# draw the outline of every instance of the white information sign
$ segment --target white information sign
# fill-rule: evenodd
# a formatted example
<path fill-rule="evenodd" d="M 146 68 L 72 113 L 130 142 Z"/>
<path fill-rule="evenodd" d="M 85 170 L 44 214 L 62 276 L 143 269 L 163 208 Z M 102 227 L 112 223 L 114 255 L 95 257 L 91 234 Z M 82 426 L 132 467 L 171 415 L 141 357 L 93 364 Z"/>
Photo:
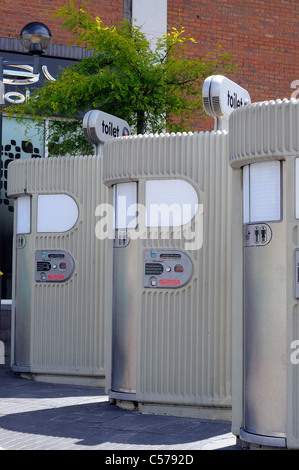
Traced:
<path fill-rule="evenodd" d="M 130 135 L 131 131 L 129 126 L 127 122 L 122 119 L 116 117 L 107 113 L 97 110 L 91 110 L 85 114 L 83 121 L 83 127 L 85 136 L 88 141 L 94 144 L 102 144 L 109 140 L 113 138 Z"/>

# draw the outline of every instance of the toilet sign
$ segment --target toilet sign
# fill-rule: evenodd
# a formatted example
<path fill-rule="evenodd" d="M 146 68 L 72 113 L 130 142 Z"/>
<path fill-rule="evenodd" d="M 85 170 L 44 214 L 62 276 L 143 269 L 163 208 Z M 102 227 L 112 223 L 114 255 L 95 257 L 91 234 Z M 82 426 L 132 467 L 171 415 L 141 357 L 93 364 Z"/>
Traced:
<path fill-rule="evenodd" d="M 127 122 L 122 119 L 118 118 L 114 116 L 98 110 L 91 110 L 85 114 L 83 121 L 83 128 L 86 139 L 90 142 L 94 144 L 103 144 L 107 141 L 113 138 L 130 135 L 131 131 L 129 126 Z"/>
<path fill-rule="evenodd" d="M 220 75 L 214 75 L 207 78 L 204 83 L 202 93 L 204 106 L 206 113 L 216 119 L 216 125 L 217 129 L 224 129 L 227 125 L 229 116 L 235 109 L 251 103 L 251 99 L 249 93 L 243 88 L 227 78 Z"/>

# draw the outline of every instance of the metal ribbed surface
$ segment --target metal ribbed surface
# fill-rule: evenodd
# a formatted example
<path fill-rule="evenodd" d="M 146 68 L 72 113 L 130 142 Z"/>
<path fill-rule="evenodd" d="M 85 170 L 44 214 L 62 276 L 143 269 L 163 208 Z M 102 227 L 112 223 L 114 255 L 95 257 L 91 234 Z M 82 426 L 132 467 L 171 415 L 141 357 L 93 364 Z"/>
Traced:
<path fill-rule="evenodd" d="M 285 159 L 286 156 L 297 154 L 299 150 L 299 137 L 298 133 L 299 123 L 299 101 L 292 98 L 291 100 L 283 99 L 285 100 L 268 101 L 252 104 L 238 109 L 231 114 L 229 122 L 229 155 L 231 167 L 238 168 L 255 161 L 264 161 L 278 159 Z"/>
<path fill-rule="evenodd" d="M 16 161 L 9 165 L 8 182 L 8 195 L 15 196 L 26 192 L 30 194 L 37 194 L 41 192 L 54 193 L 58 191 L 65 191 L 73 194 L 83 200 L 85 180 L 86 177 L 93 178 L 94 165 L 98 165 L 98 158 L 91 156 L 86 156 L 82 157 L 69 157 L 51 158 L 36 160 L 32 159 Z"/>
<path fill-rule="evenodd" d="M 105 372 L 104 349 L 104 304 L 105 300 L 104 271 L 106 260 L 105 241 L 99 241 L 95 235 L 95 207 L 105 200 L 107 190 L 101 183 L 101 171 L 102 159 L 95 157 L 71 157 L 21 161 L 12 163 L 9 170 L 9 194 L 16 196 L 26 193 L 32 196 L 32 233 L 27 236 L 33 238 L 33 260 L 35 250 L 63 249 L 71 253 L 75 261 L 75 271 L 70 280 L 62 284 L 52 283 L 34 283 L 33 264 L 28 267 L 28 275 L 32 277 L 31 327 L 31 355 L 30 372 L 37 373 L 103 377 Z M 37 194 L 65 193 L 73 197 L 79 206 L 79 220 L 72 229 L 64 233 L 54 233 L 44 234 L 36 232 L 36 220 Z"/>
<path fill-rule="evenodd" d="M 264 331 L 262 326 L 268 324 L 263 320 L 264 308 L 259 313 L 258 308 L 262 303 L 256 308 L 261 328 L 257 335 L 264 349 L 263 357 L 258 357 L 259 352 L 256 348 L 251 351 L 256 358 L 257 371 L 247 366 L 244 357 L 245 344 L 243 338 L 245 323 L 242 312 L 243 305 L 238 296 L 234 295 L 233 313 L 234 323 L 238 328 L 234 335 L 232 347 L 236 352 L 233 356 L 233 380 L 235 384 L 234 401 L 233 432 L 238 436 L 240 428 L 244 427 L 245 405 L 255 407 L 250 418 L 259 419 L 267 426 L 267 420 L 274 427 L 275 419 L 280 416 L 280 426 L 274 431 L 286 432 L 287 448 L 299 449 L 298 391 L 299 385 L 298 363 L 292 363 L 293 341 L 297 342 L 299 336 L 298 319 L 298 300 L 295 296 L 295 266 L 294 256 L 299 247 L 298 224 L 296 217 L 296 210 L 298 190 L 298 176 L 296 172 L 296 160 L 299 154 L 299 101 L 294 99 L 279 100 L 252 104 L 234 111 L 230 117 L 229 152 L 230 165 L 234 168 L 239 169 L 248 164 L 274 160 L 284 161 L 282 165 L 283 172 L 282 185 L 282 222 L 273 225 L 273 243 L 278 243 L 277 249 L 270 255 L 268 265 L 266 258 L 264 264 L 270 272 L 261 280 L 263 289 L 259 289 L 259 296 L 267 291 L 267 283 L 272 287 L 268 288 L 271 296 L 263 301 L 270 306 L 278 291 L 277 286 L 282 287 L 283 293 L 279 298 L 285 298 L 286 305 L 280 308 L 277 314 L 281 322 L 280 332 L 286 327 L 286 345 L 283 344 L 284 338 L 273 335 L 269 329 Z M 271 383 L 271 369 L 275 368 L 275 375 L 281 366 L 286 367 L 286 378 L 280 375 L 278 385 L 274 390 L 275 394 L 279 386 L 286 387 L 286 400 L 284 396 L 285 390 L 279 394 L 280 404 L 272 407 L 273 420 L 260 399 L 246 402 L 248 390 L 262 393 L 263 389 L 260 385 L 247 387 L 244 400 L 244 376 L 249 374 L 253 377 L 265 374 L 265 382 Z M 263 339 L 262 333 L 269 339 L 274 338 L 274 348 L 282 347 L 283 352 L 277 360 L 271 352 L 268 345 Z M 236 197 L 242 198 L 242 171 L 235 171 L 236 188 Z M 242 225 L 242 212 L 240 207 L 234 222 L 235 231 L 240 230 Z M 264 398 L 266 404 L 273 402 L 273 397 L 266 393 Z M 273 308 L 270 312 L 271 324 L 275 322 L 275 313 Z M 268 360 L 269 366 L 262 368 L 268 353 L 270 357 Z M 283 236 L 279 233 L 279 226 L 284 223 Z M 255 318 L 251 310 L 248 314 L 249 319 Z M 234 271 L 234 282 L 240 273 Z M 255 443 L 260 443 L 260 435 Z M 275 445 L 275 438 L 270 445 Z M 272 259 L 275 266 L 271 268 Z M 255 296 L 249 296 L 255 301 Z M 283 416 L 278 415 L 282 410 Z M 278 275 L 280 269 L 283 274 Z M 257 410 L 256 404 L 261 407 Z M 269 429 L 265 432 L 270 435 Z M 286 355 L 286 360 L 281 359 Z M 237 261 L 235 256 L 235 266 Z"/>
<path fill-rule="evenodd" d="M 131 137 L 109 142 L 105 145 L 104 156 L 103 176 L 107 185 L 131 179 L 139 181 L 152 178 L 182 178 L 192 183 L 197 192 L 204 211 L 204 236 L 203 247 L 199 250 L 187 251 L 193 262 L 193 276 L 189 284 L 179 289 L 146 289 L 142 287 L 142 254 L 145 247 L 184 249 L 183 240 L 139 240 L 138 310 L 137 369 L 137 400 L 144 402 L 218 407 L 231 405 L 231 196 L 231 181 L 232 171 L 228 164 L 227 151 L 227 133 L 218 133 L 178 134 L 158 136 Z"/>
<path fill-rule="evenodd" d="M 124 137 L 120 139 L 105 143 L 105 154 L 110 156 L 105 159 L 103 169 L 103 179 L 105 183 L 110 185 L 126 178 L 131 179 L 146 177 L 157 177 L 166 176 L 175 178 L 181 176 L 198 183 L 197 178 L 200 178 L 200 185 L 203 190 L 204 181 L 203 160 L 198 158 L 198 152 L 208 144 L 210 146 L 216 145 L 216 133 L 212 133 L 211 137 L 205 138 L 211 134 L 200 133 L 196 134 L 168 134 Z M 188 153 L 188 158 L 181 158 L 182 151 Z"/>

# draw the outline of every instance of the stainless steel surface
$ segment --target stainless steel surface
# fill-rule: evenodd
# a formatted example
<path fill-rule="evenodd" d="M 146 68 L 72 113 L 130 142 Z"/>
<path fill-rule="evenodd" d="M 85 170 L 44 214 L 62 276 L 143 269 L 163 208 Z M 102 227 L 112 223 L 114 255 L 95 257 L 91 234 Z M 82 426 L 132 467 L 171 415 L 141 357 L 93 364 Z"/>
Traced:
<path fill-rule="evenodd" d="M 286 432 L 286 257 L 285 253 L 286 239 L 286 233 L 285 222 L 269 224 L 272 231 L 272 240 L 267 246 L 244 247 L 244 345 L 244 427 L 247 432 L 274 437 L 284 437 Z"/>
<path fill-rule="evenodd" d="M 137 327 L 137 297 L 138 263 L 138 240 L 132 240 L 123 248 L 114 248 L 113 265 L 113 291 L 112 358 L 112 378 L 111 389 L 117 392 L 136 393 L 136 385 Z"/>
<path fill-rule="evenodd" d="M 283 437 L 275 437 L 265 436 L 253 434 L 247 432 L 242 428 L 241 427 L 240 434 L 240 439 L 245 442 L 247 443 L 254 444 L 262 446 L 273 447 L 278 448 L 278 447 L 282 448 L 286 447 L 286 439 Z"/>
<path fill-rule="evenodd" d="M 16 264 L 18 268 L 16 271 L 16 290 L 17 294 L 16 311 L 11 313 L 15 316 L 15 337 L 14 342 L 15 346 L 13 366 L 15 371 L 23 371 L 24 367 L 29 369 L 30 365 L 31 324 L 32 293 L 31 288 L 32 282 L 31 275 L 28 271 L 28 266 L 30 266 L 33 258 L 34 258 L 30 237 L 23 236 L 26 237 L 26 243 L 24 243 L 24 248 L 20 248 L 16 249 Z"/>

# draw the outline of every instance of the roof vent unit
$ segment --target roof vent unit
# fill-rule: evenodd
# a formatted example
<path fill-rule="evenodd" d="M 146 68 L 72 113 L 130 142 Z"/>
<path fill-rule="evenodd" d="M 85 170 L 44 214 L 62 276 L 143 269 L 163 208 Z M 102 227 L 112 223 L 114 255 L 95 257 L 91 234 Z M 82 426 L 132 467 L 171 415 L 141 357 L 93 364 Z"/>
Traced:
<path fill-rule="evenodd" d="M 206 79 L 203 85 L 202 94 L 204 108 L 207 114 L 215 119 L 215 130 L 228 130 L 228 122 L 231 112 L 240 107 L 251 103 L 251 99 L 249 94 L 246 90 L 224 76 L 218 75 L 212 75 Z"/>

